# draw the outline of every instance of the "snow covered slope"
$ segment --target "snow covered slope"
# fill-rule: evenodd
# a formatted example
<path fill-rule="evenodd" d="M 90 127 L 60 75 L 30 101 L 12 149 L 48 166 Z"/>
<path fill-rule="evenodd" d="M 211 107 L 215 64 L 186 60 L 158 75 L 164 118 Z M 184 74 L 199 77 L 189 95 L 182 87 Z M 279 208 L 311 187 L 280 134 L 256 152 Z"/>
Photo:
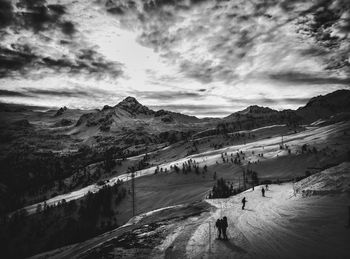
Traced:
<path fill-rule="evenodd" d="M 297 190 L 304 195 L 316 195 L 332 193 L 339 193 L 350 192 L 350 162 L 345 162 L 337 166 L 332 167 L 321 172 L 313 175 L 300 181 L 296 185 Z"/>
<path fill-rule="evenodd" d="M 293 182 L 279 185 L 271 185 L 263 198 L 261 194 L 261 186 L 249 190 L 227 199 L 206 200 L 213 207 L 209 208 L 198 204 L 171 207 L 150 212 L 136 218 L 125 226 L 85 242 L 48 253 L 36 256 L 35 258 L 46 258 L 50 255 L 54 258 L 119 258 L 118 256 L 125 258 L 289 258 L 350 258 L 350 251 L 347 246 L 350 242 L 349 228 L 344 227 L 348 221 L 348 207 L 350 203 L 350 197 L 346 190 L 346 183 L 339 185 L 329 185 L 325 184 L 333 181 L 338 182 L 349 177 L 349 163 L 345 163 L 309 177 L 296 184 L 301 189 L 324 189 L 326 185 L 332 190 L 338 190 L 336 194 L 305 196 L 294 192 Z M 227 215 L 228 221 L 228 241 L 216 240 L 217 232 L 214 226 L 217 219 Z M 247 200 L 246 209 L 241 210 L 241 201 L 244 196 Z"/>

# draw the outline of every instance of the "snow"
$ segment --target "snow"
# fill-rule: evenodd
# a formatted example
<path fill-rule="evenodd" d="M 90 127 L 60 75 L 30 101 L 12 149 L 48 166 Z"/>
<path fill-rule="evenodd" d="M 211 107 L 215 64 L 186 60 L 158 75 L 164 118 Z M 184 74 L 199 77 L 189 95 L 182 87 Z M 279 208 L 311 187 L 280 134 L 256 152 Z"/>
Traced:
<path fill-rule="evenodd" d="M 262 186 L 257 186 L 254 191 L 251 189 L 226 199 L 220 199 L 204 200 L 213 207 L 199 215 L 191 217 L 185 217 L 185 209 L 180 215 L 177 211 L 177 218 L 185 218 L 178 221 L 164 222 L 159 231 L 167 233 L 161 243 L 154 247 L 149 258 L 290 258 L 350 258 L 350 251 L 347 246 L 350 242 L 349 228 L 344 227 L 348 222 L 348 208 L 350 204 L 349 185 L 350 163 L 346 162 L 313 175 L 297 183 L 271 184 L 263 197 L 261 193 Z M 82 254 L 92 248 L 99 249 L 98 246 L 118 236 L 122 230 L 133 224 L 150 224 L 159 219 L 159 213 L 170 208 L 174 209 L 170 218 L 174 217 L 177 208 L 181 211 L 183 204 L 154 210 L 135 217 L 122 227 L 90 240 L 77 247 L 68 248 L 62 253 L 77 255 Z M 228 218 L 228 241 L 216 240 L 217 232 L 215 225 L 216 220 L 224 216 Z M 308 196 L 302 195 L 303 190 L 320 190 L 324 188 L 338 192 Z M 137 233 L 141 241 L 153 233 L 150 231 Z M 241 209 L 241 199 L 246 196 L 247 203 L 245 211 Z M 130 257 L 138 258 L 137 250 L 128 249 Z M 294 187 L 298 188 L 298 192 L 294 193 Z M 337 184 L 342 181 L 342 185 Z"/>
<path fill-rule="evenodd" d="M 349 230 L 343 227 L 347 221 L 347 207 L 350 201 L 349 196 L 339 197 L 312 197 L 304 198 L 299 195 L 293 197 L 293 183 L 278 185 L 270 185 L 269 191 L 266 192 L 266 197 L 262 197 L 260 189 L 255 187 L 255 191 L 250 190 L 228 199 L 208 200 L 208 202 L 217 208 L 194 232 L 186 247 L 186 257 L 191 258 L 337 258 L 349 258 L 350 252 L 347 246 L 350 242 Z M 229 225 L 228 232 L 229 241 L 212 240 L 216 237 L 215 220 L 227 215 Z M 245 210 L 241 210 L 241 200 L 244 196 L 248 200 Z M 209 248 L 209 235 L 210 231 L 212 241 Z M 209 232 L 209 222 L 212 224 Z"/>
<path fill-rule="evenodd" d="M 172 208 L 179 208 L 185 206 L 182 204 L 179 205 L 169 206 L 154 210 L 138 215 L 130 219 L 124 226 L 132 225 L 137 223 L 141 221 L 144 218 L 161 211 Z"/>
<path fill-rule="evenodd" d="M 296 184 L 296 189 L 300 192 L 305 195 L 318 194 L 337 193 L 348 192 L 350 191 L 350 162 L 345 162 L 339 165 L 325 170 L 319 173 L 313 175 L 301 181 Z"/>
<path fill-rule="evenodd" d="M 161 244 L 154 248 L 153 254 L 153 258 L 156 259 L 164 258 L 164 253 L 169 246 L 174 243 L 177 237 L 183 232 L 184 232 L 185 228 L 184 226 L 181 226 L 176 228 L 168 235 L 167 235 L 165 239 Z"/>
<path fill-rule="evenodd" d="M 279 146 L 281 141 L 281 136 L 277 136 L 266 139 L 258 140 L 247 144 L 235 145 L 216 150 L 212 150 L 192 155 L 182 158 L 175 157 L 174 161 L 163 163 L 159 168 L 167 169 L 170 173 L 170 167 L 176 165 L 181 166 L 181 164 L 191 159 L 203 165 L 205 164 L 208 166 L 215 165 L 216 161 L 221 160 L 221 154 L 225 152 L 234 154 L 239 151 L 247 152 L 264 153 L 264 157 L 258 159 L 263 160 L 272 159 L 283 156 L 287 156 L 288 152 L 285 150 L 280 150 Z M 320 127 L 309 127 L 306 131 L 284 136 L 284 143 L 289 145 L 294 153 L 298 151 L 301 145 L 312 143 L 326 143 L 330 135 L 340 132 L 344 129 L 348 127 L 348 123 L 336 123 L 336 124 Z M 63 200 L 69 201 L 81 198 L 90 192 L 94 193 L 98 191 L 103 187 L 96 184 L 92 184 L 81 189 L 68 193 L 62 194 L 46 200 L 46 205 L 54 205 Z M 111 186 L 115 184 L 119 181 L 129 181 L 131 178 L 131 174 L 125 173 L 112 178 L 105 184 Z M 141 170 L 135 172 L 135 178 L 153 175 L 157 167 L 156 166 Z M 29 214 L 35 213 L 38 203 L 25 207 L 25 208 Z M 257 160 L 256 156 L 251 155 L 251 161 Z M 170 149 L 170 146 L 162 148 L 163 151 Z M 132 158 L 140 157 L 141 155 Z M 44 205 L 44 202 L 39 203 Z M 249 160 L 248 158 L 245 162 Z"/>

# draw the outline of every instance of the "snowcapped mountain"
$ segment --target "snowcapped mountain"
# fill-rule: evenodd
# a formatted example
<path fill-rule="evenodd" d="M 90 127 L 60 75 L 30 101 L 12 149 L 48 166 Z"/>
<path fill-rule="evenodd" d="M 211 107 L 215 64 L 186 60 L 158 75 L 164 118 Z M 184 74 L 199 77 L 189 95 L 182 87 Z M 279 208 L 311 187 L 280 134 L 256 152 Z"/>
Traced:
<path fill-rule="evenodd" d="M 128 127 L 128 125 L 134 125 L 135 123 L 140 125 L 153 127 L 160 126 L 157 128 L 168 128 L 167 124 L 175 125 L 173 124 L 196 123 L 202 121 L 195 116 L 191 116 L 164 110 L 155 111 L 141 104 L 133 97 L 128 97 L 113 107 L 109 106 L 105 106 L 102 110 L 82 115 L 76 124 L 77 127 L 84 125 L 84 126 L 89 127 L 97 126 L 102 131 L 108 132 L 119 127 Z"/>
<path fill-rule="evenodd" d="M 174 141 L 186 138 L 195 133 L 209 130 L 209 132 L 233 132 L 238 130 L 254 128 L 278 124 L 287 124 L 291 126 L 295 126 L 301 123 L 306 124 L 318 121 L 325 123 L 331 123 L 350 119 L 350 90 L 340 90 L 329 94 L 312 98 L 305 106 L 295 110 L 286 110 L 278 111 L 270 108 L 253 105 L 223 118 L 210 118 L 200 119 L 196 117 L 165 110 L 155 111 L 140 103 L 133 97 L 127 97 L 115 106 L 105 105 L 102 109 L 88 110 L 71 109 L 66 107 L 55 110 L 40 111 L 13 105 L 1 105 L 4 128 L 3 134 L 9 131 L 16 136 L 21 136 L 22 128 L 10 123 L 26 119 L 31 126 L 30 131 L 49 130 L 51 134 L 63 134 L 88 144 L 100 142 L 101 138 L 106 140 L 110 138 L 117 141 L 122 140 L 132 143 L 136 142 L 141 143 L 168 141 L 170 139 Z"/>
<path fill-rule="evenodd" d="M 194 116 L 190 116 L 179 113 L 163 110 L 155 111 L 141 104 L 133 97 L 127 97 L 115 106 L 104 106 L 103 109 L 84 114 L 78 119 L 74 127 L 70 129 L 70 134 L 85 140 L 90 140 L 94 143 L 97 138 L 111 138 L 125 141 L 128 143 L 143 143 L 165 141 L 177 141 L 187 137 L 194 132 L 201 130 L 211 125 L 213 126 L 214 120 L 202 120 Z"/>

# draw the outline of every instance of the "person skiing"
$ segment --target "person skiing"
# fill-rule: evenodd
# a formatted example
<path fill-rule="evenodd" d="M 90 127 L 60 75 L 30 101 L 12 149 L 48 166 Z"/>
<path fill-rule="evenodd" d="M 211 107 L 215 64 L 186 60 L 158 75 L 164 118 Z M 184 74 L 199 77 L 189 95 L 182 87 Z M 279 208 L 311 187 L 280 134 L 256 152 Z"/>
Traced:
<path fill-rule="evenodd" d="M 224 240 L 228 240 L 227 234 L 226 232 L 228 225 L 227 218 L 225 215 L 222 220 L 222 228 L 223 238 Z"/>
<path fill-rule="evenodd" d="M 222 236 L 222 221 L 221 219 L 217 219 L 216 223 L 215 225 L 218 230 L 218 239 L 222 240 L 220 239 L 222 239 L 221 234 Z"/>
<path fill-rule="evenodd" d="M 242 210 L 244 210 L 245 206 L 245 204 L 247 201 L 245 197 L 242 199 Z"/>
<path fill-rule="evenodd" d="M 265 186 L 266 192 L 268 189 L 268 184 L 266 184 Z"/>
<path fill-rule="evenodd" d="M 263 186 L 261 191 L 262 193 L 262 197 L 265 197 L 265 190 Z"/>

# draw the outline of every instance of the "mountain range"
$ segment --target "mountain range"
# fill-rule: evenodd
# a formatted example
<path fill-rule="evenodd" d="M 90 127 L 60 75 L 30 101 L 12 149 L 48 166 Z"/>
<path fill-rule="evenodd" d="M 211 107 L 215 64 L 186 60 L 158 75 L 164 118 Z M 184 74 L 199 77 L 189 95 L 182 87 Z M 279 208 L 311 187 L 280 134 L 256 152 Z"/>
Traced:
<path fill-rule="evenodd" d="M 196 117 L 174 112 L 163 110 L 155 111 L 141 104 L 133 97 L 129 96 L 115 106 L 104 106 L 102 110 L 97 110 L 94 112 L 83 115 L 77 122 L 77 126 L 85 123 L 87 126 L 96 125 L 102 125 L 106 129 L 116 121 L 126 119 L 142 119 L 151 118 L 166 123 L 196 123 L 206 121 L 221 121 L 217 118 L 209 118 L 201 119 Z M 329 118 L 337 113 L 348 112 L 350 111 L 350 90 L 339 90 L 326 95 L 321 95 L 310 99 L 306 105 L 295 110 L 285 110 L 279 111 L 266 107 L 255 105 L 250 106 L 243 110 L 235 112 L 221 119 L 222 120 L 236 120 L 237 117 L 247 116 L 256 117 L 264 117 L 281 113 L 293 113 L 298 116 L 300 116 L 303 122 L 312 122 L 313 120 Z M 63 111 L 65 107 L 58 111 Z"/>
<path fill-rule="evenodd" d="M 295 110 L 275 110 L 270 108 L 253 105 L 243 110 L 235 112 L 223 118 L 200 118 L 170 111 L 164 110 L 155 111 L 141 104 L 133 97 L 129 96 L 115 106 L 105 106 L 101 109 L 88 110 L 70 109 L 65 107 L 55 110 L 39 111 L 37 107 L 33 108 L 7 104 L 0 104 L 1 119 L 3 123 L 1 137 L 7 141 L 23 135 L 23 129 L 26 129 L 26 137 L 32 132 L 44 132 L 49 131 L 50 134 L 67 136 L 75 141 L 82 141 L 87 145 L 98 144 L 111 142 L 117 144 L 123 143 L 128 145 L 134 143 L 161 143 L 165 141 L 175 142 L 189 137 L 195 133 L 206 131 L 210 134 L 218 131 L 231 132 L 236 130 L 247 129 L 276 124 L 285 124 L 289 125 L 308 124 L 317 121 L 324 123 L 329 120 L 349 119 L 350 107 L 350 91 L 345 89 L 312 98 L 306 105 Z"/>

